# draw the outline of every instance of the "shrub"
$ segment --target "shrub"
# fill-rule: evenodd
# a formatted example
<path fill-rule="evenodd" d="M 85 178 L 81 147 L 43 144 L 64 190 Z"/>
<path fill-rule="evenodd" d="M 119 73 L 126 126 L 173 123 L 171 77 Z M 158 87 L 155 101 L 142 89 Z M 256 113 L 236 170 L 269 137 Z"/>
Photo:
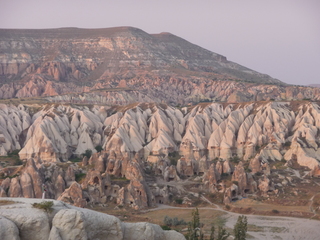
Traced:
<path fill-rule="evenodd" d="M 20 156 L 18 154 L 20 150 L 13 150 L 12 152 L 8 153 L 9 158 L 10 157 L 15 156 Z"/>
<path fill-rule="evenodd" d="M 18 158 L 19 159 L 15 159 L 14 164 L 15 166 L 22 165 L 23 165 L 23 161 Z"/>
<path fill-rule="evenodd" d="M 179 220 L 177 217 L 171 218 L 167 216 L 165 216 L 163 221 L 166 226 L 174 226 L 183 225 L 187 225 L 187 223 L 182 219 Z"/>
<path fill-rule="evenodd" d="M 103 149 L 104 148 L 100 145 L 99 145 L 95 147 L 95 149 L 97 152 L 101 152 Z"/>
<path fill-rule="evenodd" d="M 175 202 L 178 204 L 182 204 L 183 203 L 183 199 L 175 199 Z"/>
<path fill-rule="evenodd" d="M 233 184 L 238 185 L 238 181 L 232 181 Z"/>
<path fill-rule="evenodd" d="M 237 156 L 235 156 L 231 158 L 230 157 L 229 161 L 235 163 L 236 164 L 240 162 L 240 158 Z"/>
<path fill-rule="evenodd" d="M 291 142 L 290 141 L 286 141 L 284 144 L 284 147 L 290 147 L 291 146 Z"/>
<path fill-rule="evenodd" d="M 168 154 L 168 157 L 170 161 L 170 164 L 176 166 L 178 161 L 181 157 L 177 151 L 173 152 L 172 152 Z"/>
<path fill-rule="evenodd" d="M 79 182 L 86 177 L 86 174 L 84 173 L 76 173 L 75 176 L 75 181 L 78 182 Z"/>
<path fill-rule="evenodd" d="M 172 218 L 171 218 L 167 216 L 165 216 L 164 219 L 164 224 L 168 226 L 172 226 Z"/>
<path fill-rule="evenodd" d="M 88 159 L 90 158 L 92 154 L 92 150 L 91 149 L 87 149 L 85 152 L 85 153 L 82 154 L 84 158 L 85 155 Z"/>
<path fill-rule="evenodd" d="M 164 230 L 171 230 L 171 228 L 169 226 L 165 225 L 164 225 L 160 227 Z"/>
<path fill-rule="evenodd" d="M 77 157 L 71 157 L 69 160 L 69 161 L 74 162 L 80 162 L 83 160 L 81 158 Z"/>
<path fill-rule="evenodd" d="M 279 211 L 275 209 L 274 210 L 273 208 L 272 213 L 277 214 L 279 213 Z"/>
<path fill-rule="evenodd" d="M 53 201 L 44 201 L 40 203 L 34 203 L 31 205 L 35 208 L 41 209 L 46 211 L 47 212 L 52 212 L 53 208 L 52 209 L 53 204 L 54 206 Z"/>

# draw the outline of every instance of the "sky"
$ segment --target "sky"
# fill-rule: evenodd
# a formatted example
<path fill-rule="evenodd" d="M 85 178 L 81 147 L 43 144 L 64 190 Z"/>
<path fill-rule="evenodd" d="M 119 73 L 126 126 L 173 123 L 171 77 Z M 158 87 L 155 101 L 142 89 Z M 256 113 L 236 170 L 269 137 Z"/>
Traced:
<path fill-rule="evenodd" d="M 320 84 L 320 0 L 314 0 L 167 0 L 17 0 L 0 0 L 0 28 L 57 28 L 64 27 L 97 28 L 128 26 L 139 28 L 149 33 L 169 32 L 213 52 L 226 56 L 228 60 L 232 61 L 290 84 L 305 85 L 315 83 Z"/>

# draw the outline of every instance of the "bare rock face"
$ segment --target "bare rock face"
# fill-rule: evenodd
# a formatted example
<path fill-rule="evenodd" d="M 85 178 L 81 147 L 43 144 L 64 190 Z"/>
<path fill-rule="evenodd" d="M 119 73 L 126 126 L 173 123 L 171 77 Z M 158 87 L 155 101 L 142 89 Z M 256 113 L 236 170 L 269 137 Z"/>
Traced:
<path fill-rule="evenodd" d="M 147 239 L 162 240 L 167 240 L 171 239 L 178 240 L 182 240 L 186 238 L 181 234 L 174 231 L 162 231 L 161 227 L 158 225 L 147 223 L 140 222 L 142 223 L 140 223 L 123 223 L 124 231 L 124 240 L 134 240 L 132 239 L 139 240 Z"/>
<path fill-rule="evenodd" d="M 260 159 L 257 157 L 253 158 L 250 161 L 250 162 L 249 166 L 253 174 L 254 174 L 261 171 L 262 170 L 261 163 Z"/>
<path fill-rule="evenodd" d="M 24 106 L 20 105 L 17 107 L 12 105 L 8 106 L 4 104 L 0 104 L 0 155 L 5 156 L 9 153 L 17 149 L 21 148 L 20 138 L 22 138 L 25 132 L 29 127 L 31 123 L 31 118 L 29 114 L 25 110 Z"/>
<path fill-rule="evenodd" d="M 268 177 L 264 176 L 264 178 L 263 179 L 259 181 L 259 183 L 258 187 L 261 192 L 264 196 L 267 196 L 268 192 L 270 192 L 274 190 L 273 184 Z"/>
<path fill-rule="evenodd" d="M 22 197 L 22 191 L 19 179 L 19 177 L 16 177 L 11 180 L 9 191 L 8 194 L 10 197 Z"/>
<path fill-rule="evenodd" d="M 75 174 L 74 169 L 72 165 L 70 165 L 67 169 L 67 171 L 66 171 L 64 180 L 66 181 L 66 185 L 69 186 L 75 181 Z"/>
<path fill-rule="evenodd" d="M 0 186 L 0 197 L 7 197 L 7 194 L 5 190 Z"/>
<path fill-rule="evenodd" d="M 63 201 L 78 207 L 82 207 L 86 206 L 87 202 L 86 201 L 83 197 L 83 195 L 81 187 L 78 183 L 74 182 L 73 184 L 60 195 L 58 199 L 59 200 Z"/>
<path fill-rule="evenodd" d="M 223 199 L 224 204 L 229 204 L 234 199 L 238 199 L 238 193 L 239 191 L 237 185 L 233 184 L 231 187 L 227 188 L 224 194 L 224 201 Z"/>
<path fill-rule="evenodd" d="M 168 182 L 169 181 L 179 181 L 180 179 L 177 173 L 176 167 L 174 165 L 170 165 L 172 166 L 169 166 L 165 168 L 163 176 L 164 176 L 164 180 Z"/>
<path fill-rule="evenodd" d="M 24 240 L 33 239 L 37 240 L 48 239 L 50 230 L 49 221 L 48 215 L 40 209 L 30 209 L 30 203 L 28 208 L 24 204 L 18 208 L 9 209 L 3 208 L 0 209 L 0 217 L 5 218 L 14 223 L 19 233 L 18 238 L 15 235 L 15 228 L 10 223 L 13 235 L 11 239 L 15 239 L 13 238 Z M 18 201 L 23 201 L 23 197 L 15 200 Z M 5 226 L 1 225 L 1 229 Z M 5 233 L 9 235 L 9 232 Z"/>
<path fill-rule="evenodd" d="M 108 175 L 101 175 L 100 171 L 94 170 L 89 170 L 87 173 L 86 177 L 82 184 L 81 183 L 81 188 L 86 190 L 88 194 L 89 198 L 87 201 L 89 201 L 94 204 L 101 203 L 106 203 L 107 197 L 111 196 L 112 197 L 116 197 L 117 195 L 118 189 L 116 186 L 112 186 L 110 179 Z"/>
<path fill-rule="evenodd" d="M 83 213 L 82 212 L 71 209 L 65 209 L 59 211 L 52 220 L 53 228 L 51 229 L 49 238 L 54 239 L 57 235 L 62 239 L 87 239 L 88 237 L 86 231 L 85 232 L 86 225 Z"/>
<path fill-rule="evenodd" d="M 20 240 L 19 231 L 19 230 L 15 224 L 11 221 L 6 218 L 2 217 L 0 217 L 0 235 L 3 240 Z"/>
<path fill-rule="evenodd" d="M 220 174 L 217 170 L 215 164 L 211 164 L 208 170 L 205 174 L 203 178 L 203 181 L 205 185 L 205 189 L 206 187 L 209 191 L 209 192 L 213 193 L 217 192 L 217 184 L 219 179 L 220 181 Z"/>
<path fill-rule="evenodd" d="M 242 162 L 240 162 L 236 167 L 234 172 L 232 176 L 232 181 L 237 181 L 238 183 L 238 187 L 240 194 L 243 194 L 247 188 L 248 183 L 247 180 L 247 174 L 244 169 Z"/>
<path fill-rule="evenodd" d="M 8 192 L 9 188 L 10 188 L 11 180 L 10 178 L 7 178 L 3 180 L 1 184 L 1 187 L 5 193 Z"/>
<path fill-rule="evenodd" d="M 126 189 L 125 189 L 123 198 L 119 201 L 118 199 L 118 203 L 123 204 L 123 205 L 128 204 L 132 206 L 132 207 L 136 209 L 145 208 L 149 206 L 151 201 L 150 197 L 147 192 L 146 187 L 144 182 L 141 182 L 136 180 L 132 180 Z"/>
<path fill-rule="evenodd" d="M 142 239 L 150 239 L 181 240 L 185 239 L 183 235 L 174 231 L 163 231 L 160 226 L 148 223 L 123 223 L 116 217 L 102 213 L 72 206 L 58 201 L 53 201 L 53 211 L 49 215 L 40 209 L 32 208 L 32 203 L 39 203 L 42 201 L 37 199 L 13 198 L 7 198 L 4 200 L 15 201 L 14 209 L 11 205 L 0 206 L 0 225 L 1 239 L 7 240 L 12 239 L 16 240 L 47 239 L 53 240 L 82 239 L 109 239 L 120 240 L 125 239 L 129 240 Z"/>
<path fill-rule="evenodd" d="M 105 154 L 98 153 L 94 153 L 90 158 L 88 162 L 89 164 L 94 166 L 95 169 L 102 173 L 106 171 L 106 158 Z"/>
<path fill-rule="evenodd" d="M 29 178 L 25 179 L 29 181 L 29 184 L 26 184 L 30 186 L 29 190 L 31 195 L 33 191 L 34 193 L 34 197 L 39 198 L 43 197 L 42 196 L 42 186 L 44 182 L 44 178 L 41 170 L 37 168 L 33 159 L 29 159 L 27 162 L 25 170 L 25 176 L 31 177 Z M 30 182 L 32 179 L 32 188 Z"/>
<path fill-rule="evenodd" d="M 24 172 L 21 176 L 20 179 L 20 183 L 22 187 L 22 196 L 23 196 L 27 198 L 34 198 L 34 191 L 32 183 L 32 179 L 28 173 Z"/>

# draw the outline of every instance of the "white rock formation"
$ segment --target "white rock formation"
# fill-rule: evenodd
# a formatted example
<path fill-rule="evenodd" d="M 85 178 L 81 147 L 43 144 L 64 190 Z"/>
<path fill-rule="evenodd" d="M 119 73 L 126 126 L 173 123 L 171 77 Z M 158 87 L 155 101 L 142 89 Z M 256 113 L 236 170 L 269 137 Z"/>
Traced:
<path fill-rule="evenodd" d="M 0 200 L 12 201 L 12 204 L 0 206 L 0 227 L 1 239 L 6 240 L 45 240 L 43 239 L 58 240 L 82 239 L 84 240 L 91 239 L 130 240 L 148 239 L 161 240 L 181 240 L 185 239 L 183 235 L 174 231 L 163 231 L 160 226 L 153 224 L 143 222 L 139 223 L 123 223 L 117 218 L 113 216 L 81 208 L 74 207 L 59 201 L 53 200 L 53 211 L 50 212 L 32 207 L 32 203 L 40 203 L 44 200 L 38 199 L 12 198 L 3 198 Z"/>

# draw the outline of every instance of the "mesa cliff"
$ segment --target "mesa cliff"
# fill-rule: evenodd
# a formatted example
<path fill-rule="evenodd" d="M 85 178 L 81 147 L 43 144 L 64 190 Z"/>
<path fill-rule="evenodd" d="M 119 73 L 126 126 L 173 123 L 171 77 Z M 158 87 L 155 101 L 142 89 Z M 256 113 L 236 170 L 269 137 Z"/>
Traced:
<path fill-rule="evenodd" d="M 120 27 L 104 29 L 84 29 L 70 28 L 33 30 L 5 29 L 0 29 L 0 98 L 51 97 L 47 98 L 53 102 L 120 104 L 127 104 L 135 102 L 163 102 L 174 105 L 179 104 L 183 105 L 191 102 L 210 101 L 236 102 L 270 100 L 300 100 L 305 99 L 320 100 L 320 88 L 295 86 L 290 86 L 265 74 L 262 74 L 230 61 L 224 56 L 206 50 L 170 33 L 149 34 L 139 29 L 130 27 Z"/>

